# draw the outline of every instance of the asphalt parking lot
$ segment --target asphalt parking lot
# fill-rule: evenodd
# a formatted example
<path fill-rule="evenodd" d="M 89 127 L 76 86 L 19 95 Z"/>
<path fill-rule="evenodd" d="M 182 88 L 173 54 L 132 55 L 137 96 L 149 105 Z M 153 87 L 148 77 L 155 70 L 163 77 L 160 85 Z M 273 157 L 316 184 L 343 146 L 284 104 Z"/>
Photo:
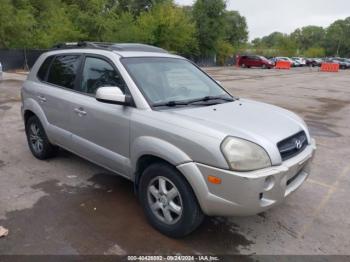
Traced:
<path fill-rule="evenodd" d="M 175 240 L 165 237 L 149 226 L 133 193 L 133 188 L 130 182 L 65 151 L 61 151 L 57 157 L 48 161 L 38 161 L 31 155 L 26 143 L 23 125 L 20 114 L 20 87 L 25 75 L 4 73 L 4 79 L 0 84 L 0 225 L 9 229 L 9 235 L 0 239 L 0 254 L 222 254 L 350 254 L 350 103 L 350 70 L 333 73 L 324 73 L 309 68 L 286 70 L 235 69 L 231 67 L 205 69 L 209 74 L 222 83 L 233 95 L 274 104 L 291 110 L 299 114 L 304 118 L 317 142 L 318 149 L 314 159 L 312 175 L 296 193 L 290 196 L 284 204 L 261 214 L 249 217 L 216 218 L 207 218 L 202 226 L 187 238 Z"/>

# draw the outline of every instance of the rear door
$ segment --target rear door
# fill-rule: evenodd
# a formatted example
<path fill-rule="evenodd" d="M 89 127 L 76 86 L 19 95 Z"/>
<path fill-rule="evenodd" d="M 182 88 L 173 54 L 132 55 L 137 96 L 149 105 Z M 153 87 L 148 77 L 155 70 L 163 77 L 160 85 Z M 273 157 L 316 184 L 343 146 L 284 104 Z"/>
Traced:
<path fill-rule="evenodd" d="M 79 54 L 66 54 L 62 55 L 51 56 L 47 61 L 50 63 L 46 64 L 48 68 L 48 72 L 46 73 L 38 71 L 38 78 L 41 78 L 41 82 L 38 89 L 37 98 L 38 101 L 41 105 L 49 124 L 48 128 L 49 136 L 52 137 L 53 142 L 58 144 L 66 148 L 71 149 L 71 134 L 70 129 L 72 122 L 72 95 L 77 79 L 77 73 L 80 67 L 82 56 Z M 43 65 L 44 66 L 46 61 L 45 61 Z"/>
<path fill-rule="evenodd" d="M 96 163 L 112 170 L 122 175 L 127 175 L 128 167 L 130 166 L 129 157 L 129 151 L 130 115 L 135 108 L 127 106 L 111 104 L 100 102 L 95 99 L 96 90 L 100 87 L 106 86 L 113 87 L 118 87 L 125 93 L 129 93 L 126 85 L 119 72 L 112 61 L 103 56 L 91 55 L 86 55 L 83 64 L 76 90 L 77 91 L 74 95 L 72 126 L 73 139 L 75 151 L 80 155 Z"/>

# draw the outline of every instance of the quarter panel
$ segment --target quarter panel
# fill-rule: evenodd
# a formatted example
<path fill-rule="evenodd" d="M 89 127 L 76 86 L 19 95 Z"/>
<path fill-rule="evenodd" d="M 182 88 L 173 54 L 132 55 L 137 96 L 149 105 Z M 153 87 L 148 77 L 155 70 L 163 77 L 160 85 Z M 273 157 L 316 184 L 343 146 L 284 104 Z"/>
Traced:
<path fill-rule="evenodd" d="M 49 124 L 43 110 L 42 109 L 38 102 L 32 98 L 25 98 L 23 102 L 23 113 L 28 110 L 32 112 L 38 117 L 44 128 L 47 132 L 47 130 Z"/>

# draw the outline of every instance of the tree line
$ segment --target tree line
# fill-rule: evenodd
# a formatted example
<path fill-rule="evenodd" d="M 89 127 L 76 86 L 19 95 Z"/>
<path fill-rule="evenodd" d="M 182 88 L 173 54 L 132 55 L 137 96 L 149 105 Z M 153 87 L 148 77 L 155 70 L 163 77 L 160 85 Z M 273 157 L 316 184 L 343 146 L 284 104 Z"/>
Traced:
<path fill-rule="evenodd" d="M 227 11 L 225 0 L 198 0 L 191 6 L 178 6 L 171 0 L 37 0 L 1 0 L 0 15 L 0 48 L 49 48 L 58 42 L 87 41 L 112 42 L 140 42 L 158 46 L 182 55 L 210 57 L 217 55 L 218 59 L 224 59 L 236 49 L 247 43 L 248 35 L 246 19 L 236 11 Z"/>
<path fill-rule="evenodd" d="M 350 57 L 350 17 L 343 20 L 338 20 L 334 22 L 329 26 L 325 28 L 318 26 L 308 26 L 296 29 L 295 31 L 290 34 L 284 34 L 280 32 L 276 32 L 264 37 L 254 39 L 250 47 L 253 52 L 257 52 L 267 56 L 291 56 L 300 55 L 308 57 L 320 57 L 331 56 Z"/>
<path fill-rule="evenodd" d="M 248 31 L 246 19 L 239 12 L 226 10 L 226 0 L 196 0 L 192 6 L 178 6 L 171 0 L 25 0 L 0 0 L 0 48 L 51 48 L 55 43 L 65 42 L 88 41 L 111 42 L 140 42 L 158 46 L 175 53 L 189 57 L 217 58 L 218 64 L 223 64 L 226 59 L 237 53 L 255 53 L 267 56 L 288 56 L 301 55 L 309 57 L 326 56 L 350 56 L 350 17 L 343 20 L 338 20 L 326 28 L 315 26 L 307 26 L 296 30 L 290 34 L 276 32 L 248 43 Z"/>

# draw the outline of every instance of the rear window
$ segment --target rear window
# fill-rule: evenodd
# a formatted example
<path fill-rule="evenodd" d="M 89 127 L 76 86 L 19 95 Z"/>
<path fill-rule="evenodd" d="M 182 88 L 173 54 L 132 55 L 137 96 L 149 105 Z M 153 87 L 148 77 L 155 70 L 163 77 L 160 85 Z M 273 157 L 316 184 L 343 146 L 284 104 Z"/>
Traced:
<path fill-rule="evenodd" d="M 47 57 L 45 61 L 42 64 L 37 74 L 37 76 L 40 80 L 45 81 L 46 81 L 47 72 L 51 63 L 53 59 L 53 56 L 48 56 L 50 57 Z"/>
<path fill-rule="evenodd" d="M 60 56 L 56 56 L 53 62 L 52 63 L 48 77 L 47 82 L 60 86 L 65 87 L 71 89 L 73 89 L 77 73 L 80 63 L 80 56 L 78 55 L 64 55 Z"/>

